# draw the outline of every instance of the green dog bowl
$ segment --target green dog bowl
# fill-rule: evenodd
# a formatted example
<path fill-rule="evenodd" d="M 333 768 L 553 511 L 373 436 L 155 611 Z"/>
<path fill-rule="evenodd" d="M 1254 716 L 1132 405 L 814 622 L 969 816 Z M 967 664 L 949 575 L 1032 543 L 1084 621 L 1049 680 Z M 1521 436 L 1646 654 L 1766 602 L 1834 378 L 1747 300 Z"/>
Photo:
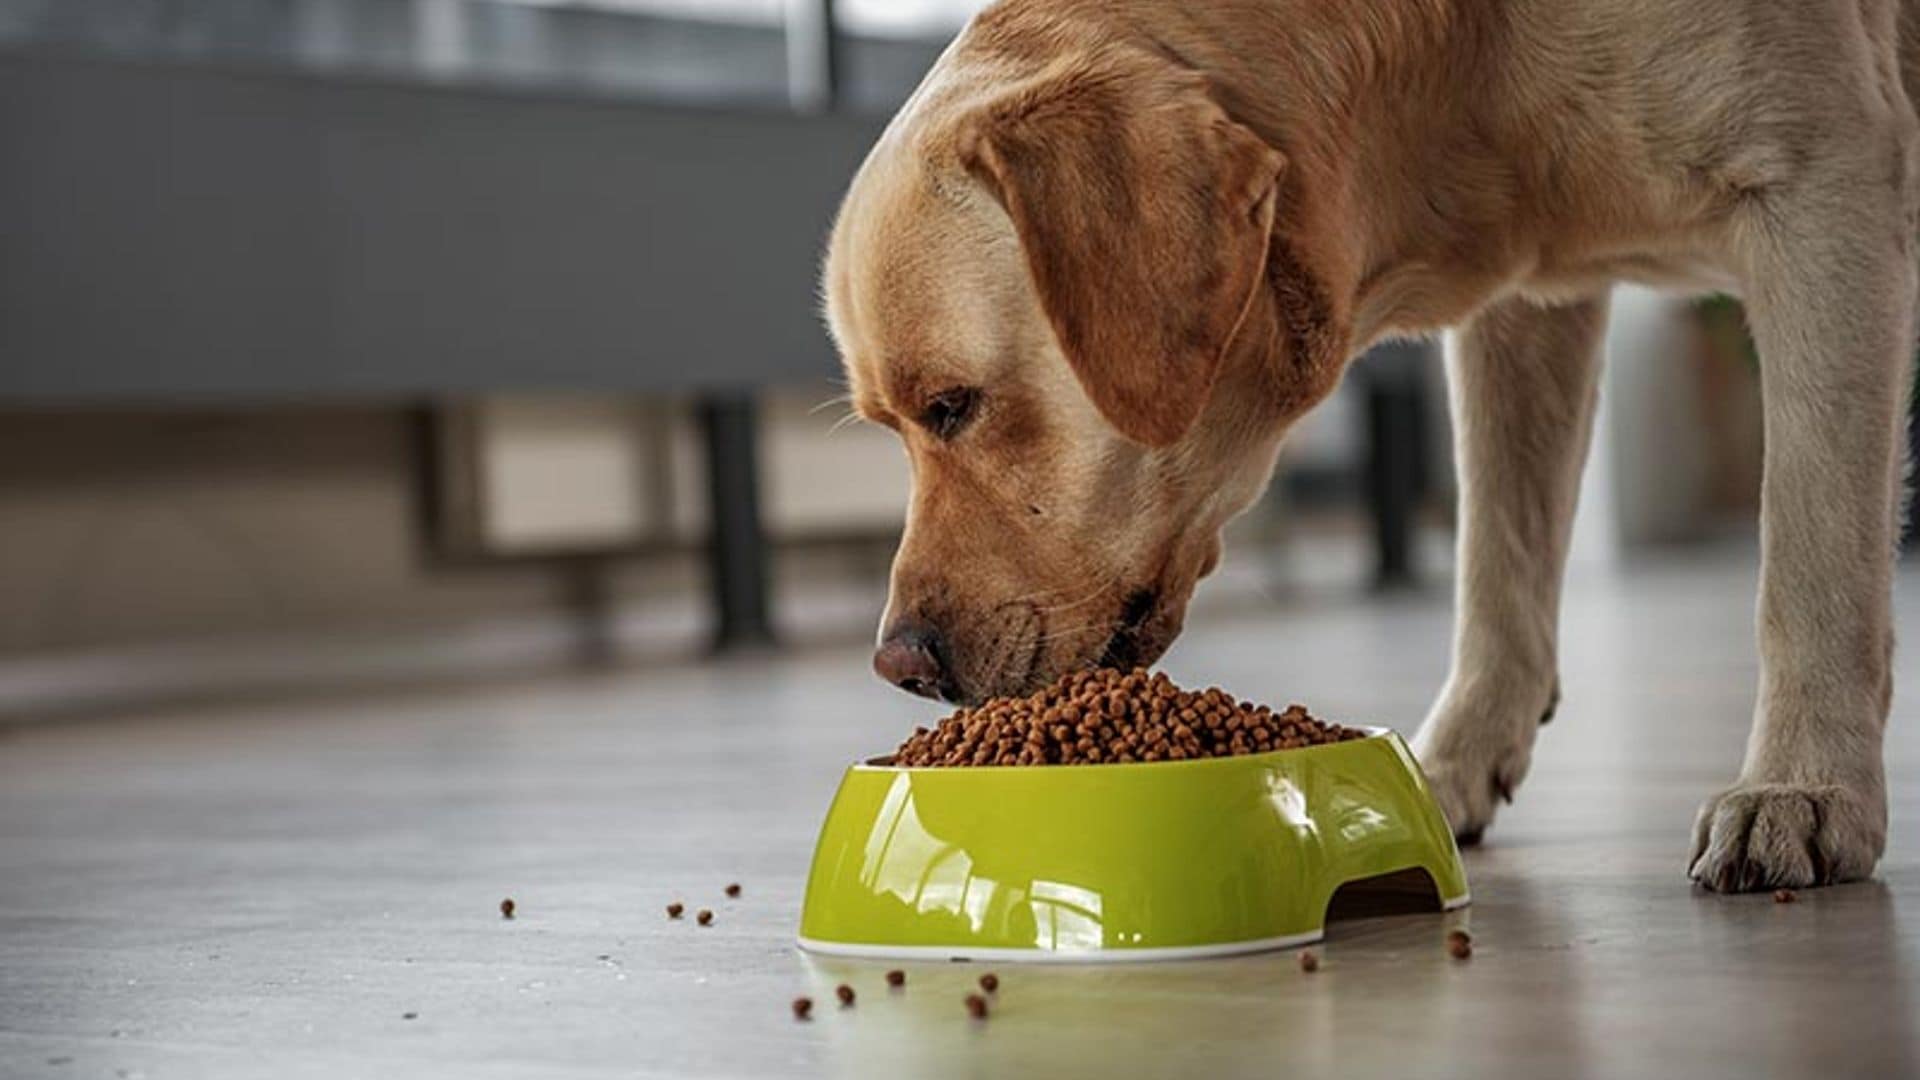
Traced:
<path fill-rule="evenodd" d="M 1382 728 L 1360 739 L 1302 749 L 1170 763 L 1021 767 L 897 768 L 875 762 L 848 769 L 819 835 L 802 913 L 798 944 L 812 952 L 863 957 L 1089 962 L 1197 958 L 1296 946 L 1320 939 L 1334 892 L 1349 883 L 1425 871 L 1440 909 L 1467 904 L 1468 887 L 1453 837 L 1409 750 L 1397 735 Z"/>

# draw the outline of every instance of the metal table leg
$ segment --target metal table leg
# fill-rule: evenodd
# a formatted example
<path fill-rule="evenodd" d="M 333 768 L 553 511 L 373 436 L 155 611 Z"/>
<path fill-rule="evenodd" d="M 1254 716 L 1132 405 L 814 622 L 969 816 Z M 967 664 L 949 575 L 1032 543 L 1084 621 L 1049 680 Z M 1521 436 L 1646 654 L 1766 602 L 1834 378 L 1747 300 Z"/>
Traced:
<path fill-rule="evenodd" d="M 1423 345 L 1388 345 L 1368 358 L 1371 368 L 1366 383 L 1366 411 L 1368 430 L 1367 496 L 1373 521 L 1377 555 L 1375 584 L 1386 589 L 1415 583 L 1414 546 L 1416 508 L 1425 488 L 1426 380 L 1421 367 L 1431 359 Z"/>
<path fill-rule="evenodd" d="M 743 391 L 708 396 L 699 403 L 708 463 L 711 529 L 708 545 L 713 603 L 717 621 L 715 647 L 719 652 L 768 645 L 775 640 L 769 616 L 769 553 L 759 513 L 756 410 L 752 395 Z"/>

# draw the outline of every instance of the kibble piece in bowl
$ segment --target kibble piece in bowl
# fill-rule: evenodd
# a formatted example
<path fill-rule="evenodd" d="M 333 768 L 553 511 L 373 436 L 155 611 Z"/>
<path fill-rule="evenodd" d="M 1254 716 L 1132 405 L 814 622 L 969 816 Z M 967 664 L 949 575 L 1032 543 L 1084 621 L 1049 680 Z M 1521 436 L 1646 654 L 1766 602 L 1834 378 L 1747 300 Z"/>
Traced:
<path fill-rule="evenodd" d="M 897 749 L 890 762 L 899 767 L 935 767 L 1123 763 L 1189 760 L 1302 748 L 1364 737 L 1365 731 L 1317 721 L 1299 704 L 1277 713 L 1266 706 L 1237 700 L 1215 687 L 1199 691 L 1180 690 L 1164 673 L 1102 669 L 1075 673 L 1026 698 L 994 698 L 977 707 L 958 710 L 931 729 L 920 728 Z"/>

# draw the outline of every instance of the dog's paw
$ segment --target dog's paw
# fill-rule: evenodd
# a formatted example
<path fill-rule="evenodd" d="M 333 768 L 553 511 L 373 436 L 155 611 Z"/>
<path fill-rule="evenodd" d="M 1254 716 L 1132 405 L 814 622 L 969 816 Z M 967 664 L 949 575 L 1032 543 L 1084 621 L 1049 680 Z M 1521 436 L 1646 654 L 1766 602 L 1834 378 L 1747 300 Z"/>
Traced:
<path fill-rule="evenodd" d="M 1451 723 L 1444 713 L 1422 726 L 1413 743 L 1413 750 L 1427 778 L 1429 786 L 1459 842 L 1466 844 L 1477 843 L 1501 803 L 1510 803 L 1529 766 L 1532 742 L 1530 730 L 1518 734 L 1488 725 Z"/>
<path fill-rule="evenodd" d="M 1885 845 L 1886 811 L 1883 790 L 1859 791 L 1834 785 L 1742 783 L 1717 794 L 1703 804 L 1696 819 L 1689 870 L 1692 881 L 1717 892 L 1738 892 L 1829 884 L 1863 879 L 1871 873 Z"/>

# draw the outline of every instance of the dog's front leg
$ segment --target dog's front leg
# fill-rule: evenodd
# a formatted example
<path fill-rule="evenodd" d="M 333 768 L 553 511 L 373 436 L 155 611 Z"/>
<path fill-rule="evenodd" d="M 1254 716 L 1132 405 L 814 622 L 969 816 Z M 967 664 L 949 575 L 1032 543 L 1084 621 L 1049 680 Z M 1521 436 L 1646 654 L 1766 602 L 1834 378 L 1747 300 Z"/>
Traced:
<path fill-rule="evenodd" d="M 1413 747 L 1454 830 L 1465 841 L 1475 840 L 1494 815 L 1497 800 L 1508 800 L 1527 770 L 1537 729 L 1550 715 L 1558 697 L 1556 643 L 1561 580 L 1580 475 L 1590 437 L 1607 311 L 1605 295 L 1566 306 L 1546 307 L 1513 297 L 1486 309 L 1448 341 L 1448 373 L 1454 422 L 1461 511 L 1452 672 Z"/>
<path fill-rule="evenodd" d="M 1850 177 L 1824 178 L 1806 193 L 1770 206 L 1753 231 L 1748 310 L 1760 351 L 1765 430 L 1758 635 L 1762 677 L 1744 764 L 1737 784 L 1706 801 L 1696 820 L 1690 875 L 1702 885 L 1725 892 L 1861 879 L 1871 872 L 1884 847 L 1887 811 L 1881 744 L 1891 691 L 1890 588 L 1895 526 L 1898 429 L 1912 356 L 1914 256 L 1899 226 L 1911 220 L 1909 206 L 1866 164 Z"/>

